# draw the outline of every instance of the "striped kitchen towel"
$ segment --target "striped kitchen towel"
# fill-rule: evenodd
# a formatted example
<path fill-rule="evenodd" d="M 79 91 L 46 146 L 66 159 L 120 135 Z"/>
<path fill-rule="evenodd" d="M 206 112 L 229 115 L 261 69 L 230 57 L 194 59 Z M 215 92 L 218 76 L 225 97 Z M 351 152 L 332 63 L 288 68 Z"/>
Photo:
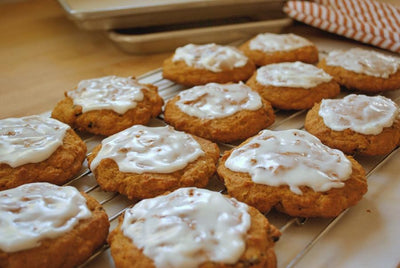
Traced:
<path fill-rule="evenodd" d="M 304 1 L 289 1 L 285 4 L 284 11 L 291 17 L 297 20 L 321 29 L 369 44 L 400 53 L 400 9 L 387 3 L 383 3 L 370 0 L 316 0 L 312 2 Z"/>

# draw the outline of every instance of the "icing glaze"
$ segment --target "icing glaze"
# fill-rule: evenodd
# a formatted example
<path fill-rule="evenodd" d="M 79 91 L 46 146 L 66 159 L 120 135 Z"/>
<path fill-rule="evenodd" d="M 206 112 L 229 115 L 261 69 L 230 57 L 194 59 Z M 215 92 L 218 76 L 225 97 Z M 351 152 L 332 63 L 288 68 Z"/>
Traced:
<path fill-rule="evenodd" d="M 332 66 L 338 66 L 348 70 L 353 71 L 357 73 L 364 74 L 372 76 L 384 78 L 388 78 L 392 74 L 396 73 L 399 69 L 400 65 L 400 58 L 396 57 L 389 56 L 381 53 L 369 50 L 358 48 L 353 48 L 346 51 L 331 51 L 326 58 L 326 64 Z"/>
<path fill-rule="evenodd" d="M 141 201 L 132 208 L 127 210 L 122 225 L 122 230 L 125 236 L 129 237 L 138 248 L 142 249 L 144 254 L 153 260 L 156 267 L 177 267 L 194 268 L 207 261 L 211 261 L 232 264 L 238 260 L 245 250 L 245 236 L 250 226 L 250 216 L 247 211 L 247 205 L 232 198 L 228 198 L 219 193 L 204 189 L 190 188 L 181 188 L 167 195 Z"/>
<path fill-rule="evenodd" d="M 210 119 L 226 117 L 232 115 L 241 110 L 256 110 L 262 107 L 261 97 L 254 91 L 252 91 L 250 87 L 242 83 L 236 84 L 224 84 L 211 83 L 201 86 L 197 86 L 179 93 L 180 98 L 176 103 L 180 110 L 181 110 L 187 114 L 196 117 L 206 119 Z"/>
<path fill-rule="evenodd" d="M 173 57 L 173 62 L 180 61 L 184 61 L 186 65 L 201 69 L 205 69 L 209 70 L 213 72 L 220 72 L 226 70 L 232 70 L 232 69 L 244 66 L 247 63 L 248 59 L 241 51 L 233 47 L 229 46 L 222 46 L 214 44 L 199 45 L 189 44 L 182 47 L 177 48 Z"/>
<path fill-rule="evenodd" d="M 273 64 L 270 64 L 262 67 L 257 70 L 256 81 L 261 84 L 266 85 L 270 85 L 278 87 L 289 87 L 312 88 L 317 86 L 322 83 L 330 82 L 332 79 L 332 77 L 321 69 L 318 68 L 313 65 L 304 63 L 298 61 L 296 62 L 289 62 Z"/>
<path fill-rule="evenodd" d="M 340 188 L 344 186 L 344 181 L 348 179 L 352 172 L 352 167 L 351 163 L 341 151 L 329 148 L 321 143 L 320 140 L 307 132 L 299 130 L 271 131 L 269 130 L 263 130 L 256 136 L 247 143 L 234 149 L 226 161 L 225 166 L 232 171 L 239 172 L 249 173 L 252 179 L 255 183 L 275 186 L 288 185 L 291 191 L 301 196 L 302 192 L 299 186 L 307 186 L 318 192 L 324 192 L 334 188 Z"/>
<path fill-rule="evenodd" d="M 142 85 L 133 78 L 129 77 L 106 76 L 104 77 L 86 80 L 82 80 L 78 85 L 76 89 L 68 92 L 67 95 L 72 99 L 74 104 L 82 106 L 82 111 L 85 112 L 104 109 L 114 111 L 119 114 L 123 114 L 129 110 L 136 107 L 138 102 L 142 101 L 144 97 L 142 90 L 148 89 L 143 85 Z"/>
<path fill-rule="evenodd" d="M 0 120 L 0 163 L 4 163 L 9 165 L 14 168 L 29 163 L 37 163 L 45 160 L 51 156 L 63 142 L 66 131 L 71 127 L 55 119 L 43 117 L 36 115 L 18 118 L 9 118 Z"/>
<path fill-rule="evenodd" d="M 266 33 L 262 34 L 258 34 L 255 38 L 251 40 L 249 46 L 251 50 L 260 50 L 266 52 L 270 52 L 287 50 L 292 50 L 303 47 L 313 45 L 311 42 L 304 38 L 297 35 L 291 34 L 281 34 Z"/>
<path fill-rule="evenodd" d="M 319 114 L 323 119 L 326 126 L 336 131 L 342 131 L 346 129 L 350 129 L 361 134 L 372 135 L 376 135 L 382 132 L 383 128 L 392 126 L 393 122 L 398 118 L 399 112 L 398 106 L 391 100 L 382 96 L 371 96 L 350 94 L 342 99 L 328 99 L 322 100 L 320 107 Z"/>
<path fill-rule="evenodd" d="M 0 249 L 5 252 L 15 252 L 40 246 L 42 240 L 49 238 L 56 238 L 70 231 L 77 225 L 80 220 L 89 218 L 91 213 L 86 204 L 86 199 L 73 187 L 68 186 L 64 187 L 57 186 L 47 183 L 31 183 L 0 192 Z"/>
<path fill-rule="evenodd" d="M 136 125 L 132 127 L 111 136 L 103 140 L 101 149 L 91 163 L 89 168 L 93 171 L 97 167 L 101 160 L 107 158 L 115 161 L 122 172 L 129 172 L 141 174 L 146 172 L 165 173 L 170 173 L 184 168 L 188 164 L 204 154 L 204 153 L 197 141 L 189 135 L 182 132 L 176 131 L 171 127 L 167 126 L 163 127 L 148 127 L 140 125 Z"/>

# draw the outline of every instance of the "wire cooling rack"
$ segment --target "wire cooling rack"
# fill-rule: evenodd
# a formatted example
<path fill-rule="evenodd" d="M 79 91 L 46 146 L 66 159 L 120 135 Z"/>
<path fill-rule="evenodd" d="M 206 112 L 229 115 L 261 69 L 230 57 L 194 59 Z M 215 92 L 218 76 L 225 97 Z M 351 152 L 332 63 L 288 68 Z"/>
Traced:
<path fill-rule="evenodd" d="M 278 256 L 278 267 L 294 267 L 320 239 L 324 237 L 342 218 L 352 208 L 348 208 L 335 218 L 331 219 L 309 218 L 294 218 L 275 211 L 269 212 L 266 216 L 270 222 L 280 229 L 282 234 L 281 241 L 277 242 L 276 252 Z M 117 193 L 103 191 L 98 185 L 93 175 L 87 167 L 87 162 L 85 161 L 83 167 L 78 175 L 66 185 L 70 185 L 75 187 L 79 190 L 87 193 L 99 201 L 103 206 L 109 217 L 110 225 L 110 231 L 115 228 L 118 222 L 118 217 L 129 207 L 135 202 Z M 166 101 L 185 88 L 185 87 L 162 78 L 162 69 L 160 68 L 146 74 L 138 78 L 139 82 L 144 83 L 151 83 L 158 87 L 160 96 Z M 289 111 L 275 110 L 276 119 L 274 124 L 268 128 L 274 130 L 297 129 L 303 129 L 306 110 L 296 111 Z M 369 178 L 378 169 L 386 164 L 400 148 L 397 148 L 388 155 L 375 157 L 364 157 L 353 155 L 356 159 L 364 168 Z M 83 264 L 79 267 L 114 267 L 109 250 L 109 246 L 106 244 L 96 252 Z M 100 143 L 103 137 L 80 134 L 87 145 L 89 154 L 96 145 Z M 218 191 L 225 191 L 224 185 L 214 176 L 207 187 L 208 189 Z M 400 90 L 380 94 L 393 100 L 400 105 Z M 154 119 L 148 124 L 151 126 L 160 126 L 166 124 L 161 117 Z M 234 148 L 237 144 L 219 144 L 222 153 L 228 149 Z M 280 248 L 284 249 L 290 247 L 290 255 L 285 252 L 279 252 Z M 340 98 L 350 93 L 345 91 Z M 279 243 L 283 243 L 282 247 Z"/>

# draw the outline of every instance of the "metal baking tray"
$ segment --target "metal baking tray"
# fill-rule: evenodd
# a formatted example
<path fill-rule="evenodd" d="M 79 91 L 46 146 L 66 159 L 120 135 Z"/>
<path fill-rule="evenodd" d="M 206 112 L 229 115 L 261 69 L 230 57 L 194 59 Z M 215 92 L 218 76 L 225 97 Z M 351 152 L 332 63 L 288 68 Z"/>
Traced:
<path fill-rule="evenodd" d="M 87 30 L 106 30 L 119 28 L 140 27 L 184 23 L 214 19 L 228 18 L 248 16 L 255 17 L 269 15 L 273 17 L 282 10 L 285 0 L 148 0 L 144 1 L 134 0 L 57 0 L 65 11 L 69 19 L 75 22 L 78 27 Z"/>
<path fill-rule="evenodd" d="M 269 20 L 254 20 L 247 18 L 236 18 L 232 19 L 215 20 L 206 22 L 187 23 L 183 24 L 142 28 L 113 30 L 106 32 L 107 36 L 119 47 L 126 52 L 139 54 L 148 53 L 153 53 L 171 51 L 178 47 L 182 46 L 188 43 L 194 43 L 199 44 L 210 43 L 227 44 L 238 40 L 247 39 L 261 32 L 268 32 L 279 33 L 287 26 L 291 24 L 292 20 L 288 18 L 284 18 Z"/>

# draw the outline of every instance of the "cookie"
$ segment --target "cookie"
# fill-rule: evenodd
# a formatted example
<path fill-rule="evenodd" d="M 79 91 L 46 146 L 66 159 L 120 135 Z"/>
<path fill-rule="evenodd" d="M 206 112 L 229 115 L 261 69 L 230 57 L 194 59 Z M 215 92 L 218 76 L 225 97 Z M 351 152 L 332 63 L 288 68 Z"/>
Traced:
<path fill-rule="evenodd" d="M 103 190 L 110 191 L 116 191 L 132 199 L 150 198 L 178 188 L 191 186 L 206 187 L 210 177 L 214 174 L 219 156 L 219 149 L 217 145 L 209 141 L 182 132 L 176 131 L 171 127 L 148 127 L 137 125 L 102 140 L 101 144 L 96 147 L 88 158 L 90 168 L 94 174 L 98 183 Z"/>
<path fill-rule="evenodd" d="M 12 188 L 26 183 L 37 182 L 49 182 L 60 185 L 71 179 L 74 175 L 80 171 L 83 162 L 86 156 L 86 145 L 76 133 L 67 125 L 54 119 L 35 115 L 19 118 L 9 118 L 0 120 L 0 190 Z"/>
<path fill-rule="evenodd" d="M 246 84 L 256 91 L 266 100 L 270 102 L 273 107 L 285 110 L 297 110 L 310 108 L 317 102 L 325 98 L 332 98 L 336 96 L 340 93 L 340 87 L 331 76 L 313 65 L 300 62 L 269 64 L 258 69 Z"/>
<path fill-rule="evenodd" d="M 83 262 L 95 252 L 106 240 L 108 233 L 109 225 L 108 218 L 101 206 L 95 199 L 78 191 L 71 186 L 61 187 L 46 183 L 32 183 L 0 192 L 0 220 L 2 228 L 0 228 L 0 267 L 9 268 L 32 267 L 32 268 L 75 267 Z"/>
<path fill-rule="evenodd" d="M 276 257 L 273 249 L 274 241 L 278 239 L 280 235 L 279 231 L 257 210 L 233 199 L 205 189 L 189 188 L 182 188 L 167 195 L 141 201 L 133 207 L 128 209 L 119 219 L 119 226 L 112 231 L 109 237 L 109 243 L 111 247 L 111 253 L 117 268 L 154 267 L 197 267 L 201 268 L 210 267 L 276 267 Z"/>
<path fill-rule="evenodd" d="M 61 121 L 80 131 L 88 132 L 93 134 L 108 136 L 123 130 L 135 124 L 147 124 L 151 118 L 156 117 L 161 111 L 163 100 L 158 94 L 156 86 L 149 84 L 141 84 L 136 80 L 130 77 L 105 76 L 104 77 L 81 81 L 78 85 L 76 89 L 65 93 L 65 99 L 59 102 L 52 112 L 52 117 Z"/>
<path fill-rule="evenodd" d="M 305 217 L 335 217 L 347 208 L 356 204 L 367 191 L 367 185 L 365 173 L 361 165 L 350 156 L 345 156 L 341 151 L 330 148 L 324 145 L 315 137 L 305 131 L 297 130 L 274 131 L 264 130 L 254 137 L 249 139 L 235 149 L 225 152 L 219 163 L 217 171 L 220 177 L 224 182 L 228 191 L 229 195 L 258 209 L 265 214 L 273 208 L 292 216 Z"/>
<path fill-rule="evenodd" d="M 318 60 L 318 49 L 314 44 L 305 38 L 294 34 L 284 34 L 262 33 L 243 44 L 240 48 L 257 66 L 261 66 L 274 63 L 285 62 L 290 62 L 301 61 L 307 63 L 316 63 Z"/>
<path fill-rule="evenodd" d="M 371 96 L 350 94 L 342 99 L 328 100 L 322 100 L 322 102 L 315 105 L 307 114 L 305 122 L 305 129 L 312 134 L 316 136 L 325 144 L 329 146 L 340 150 L 348 154 L 372 155 L 383 155 L 389 153 L 400 144 L 400 126 L 399 107 L 391 100 L 382 96 Z"/>
<path fill-rule="evenodd" d="M 245 81 L 252 75 L 255 70 L 255 66 L 253 62 L 246 57 L 242 52 L 235 48 L 230 46 L 224 46 L 213 44 L 199 45 L 190 44 L 176 49 L 174 55 L 165 60 L 163 64 L 163 77 L 180 84 L 187 86 L 203 85 L 212 82 L 223 83 Z"/>
<path fill-rule="evenodd" d="M 231 142 L 247 138 L 256 134 L 273 123 L 275 118 L 273 110 L 269 102 L 262 100 L 258 93 L 251 90 L 251 88 L 242 83 L 238 84 L 224 84 L 210 83 L 203 86 L 197 86 L 181 92 L 173 98 L 168 101 L 165 107 L 164 116 L 165 121 L 176 129 L 183 131 L 217 142 Z"/>
<path fill-rule="evenodd" d="M 345 51 L 331 51 L 328 56 L 319 62 L 318 66 L 334 77 L 339 84 L 349 89 L 372 93 L 400 89 L 400 58 L 386 55 L 375 51 L 357 48 L 355 48 Z"/>

